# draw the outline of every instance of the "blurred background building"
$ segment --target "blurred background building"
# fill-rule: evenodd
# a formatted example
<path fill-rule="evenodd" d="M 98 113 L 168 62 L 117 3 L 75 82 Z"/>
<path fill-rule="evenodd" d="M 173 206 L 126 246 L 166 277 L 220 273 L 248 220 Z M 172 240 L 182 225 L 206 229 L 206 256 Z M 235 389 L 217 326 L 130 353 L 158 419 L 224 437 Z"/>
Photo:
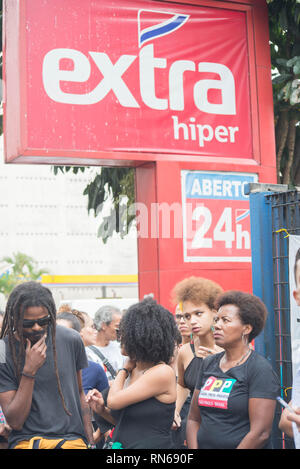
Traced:
<path fill-rule="evenodd" d="M 47 270 L 50 274 L 42 275 L 41 282 L 52 290 L 57 305 L 65 300 L 105 298 L 138 298 L 138 279 L 136 230 L 132 228 L 128 236 L 122 239 L 116 234 L 104 244 L 97 234 L 100 221 L 92 212 L 87 213 L 87 196 L 82 195 L 84 190 L 93 177 L 98 168 L 90 168 L 79 174 L 68 173 L 55 175 L 51 167 L 47 165 L 4 165 L 3 144 L 1 138 L 0 157 L 0 259 L 20 251 L 36 260 L 40 269 Z M 4 307 L 5 301 L 2 294 L 0 301 L 0 308 Z"/>

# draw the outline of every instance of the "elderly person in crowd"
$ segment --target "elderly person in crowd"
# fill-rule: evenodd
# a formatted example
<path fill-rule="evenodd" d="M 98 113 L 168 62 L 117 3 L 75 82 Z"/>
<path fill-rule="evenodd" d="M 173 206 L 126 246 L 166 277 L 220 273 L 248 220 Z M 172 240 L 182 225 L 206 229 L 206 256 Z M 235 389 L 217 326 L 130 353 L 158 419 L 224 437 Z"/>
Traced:
<path fill-rule="evenodd" d="M 97 333 L 95 345 L 87 347 L 87 355 L 89 360 L 102 364 L 106 372 L 109 382 L 115 378 L 117 372 L 123 365 L 125 357 L 121 353 L 120 344 L 117 339 L 120 321 L 122 316 L 121 310 L 111 305 L 106 305 L 99 308 L 95 314 L 94 323 L 97 330 Z"/>

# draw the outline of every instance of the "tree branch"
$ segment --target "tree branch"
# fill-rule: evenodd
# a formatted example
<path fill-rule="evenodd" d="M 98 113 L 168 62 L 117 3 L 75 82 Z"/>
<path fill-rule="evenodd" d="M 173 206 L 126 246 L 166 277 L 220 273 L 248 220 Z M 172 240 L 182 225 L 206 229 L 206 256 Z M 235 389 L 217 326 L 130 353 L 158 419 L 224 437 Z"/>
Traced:
<path fill-rule="evenodd" d="M 296 124 L 299 120 L 295 117 L 294 117 L 290 120 L 289 125 L 287 143 L 288 157 L 285 168 L 283 178 L 283 184 L 290 184 L 291 176 L 291 169 L 294 159 L 295 144 L 296 136 Z"/>

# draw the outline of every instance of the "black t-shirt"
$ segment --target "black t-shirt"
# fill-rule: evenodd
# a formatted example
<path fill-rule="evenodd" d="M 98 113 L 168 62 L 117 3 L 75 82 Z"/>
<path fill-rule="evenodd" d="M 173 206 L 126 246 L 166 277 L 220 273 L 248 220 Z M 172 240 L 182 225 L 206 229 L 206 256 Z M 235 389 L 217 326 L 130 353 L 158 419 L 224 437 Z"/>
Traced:
<path fill-rule="evenodd" d="M 62 326 L 56 326 L 56 341 L 57 363 L 62 390 L 67 408 L 73 414 L 69 417 L 64 411 L 56 380 L 51 336 L 49 332 L 46 341 L 47 345 L 46 360 L 36 374 L 32 398 L 32 407 L 22 429 L 12 431 L 9 437 L 9 448 L 14 447 L 18 441 L 28 440 L 35 436 L 40 436 L 45 438 L 86 439 L 83 423 L 77 377 L 77 371 L 88 366 L 84 345 L 78 332 Z M 19 384 L 16 378 L 12 355 L 7 336 L 0 343 L 0 392 L 17 391 Z"/>
<path fill-rule="evenodd" d="M 262 356 L 253 350 L 247 360 L 242 364 L 232 368 L 225 372 L 220 369 L 219 364 L 224 352 L 214 355 L 203 360 L 200 366 L 195 392 L 196 392 L 201 415 L 201 424 L 197 436 L 199 449 L 235 449 L 250 429 L 250 425 L 248 409 L 249 399 L 256 398 L 275 399 L 279 392 L 280 387 L 278 378 L 270 363 Z M 270 449 L 270 440 L 265 447 Z"/>

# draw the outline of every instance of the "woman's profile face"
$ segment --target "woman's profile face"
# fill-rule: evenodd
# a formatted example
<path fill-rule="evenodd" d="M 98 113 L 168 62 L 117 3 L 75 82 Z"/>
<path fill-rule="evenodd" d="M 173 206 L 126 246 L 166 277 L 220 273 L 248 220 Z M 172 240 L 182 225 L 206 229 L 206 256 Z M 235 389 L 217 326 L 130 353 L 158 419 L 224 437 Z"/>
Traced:
<path fill-rule="evenodd" d="M 175 312 L 175 321 L 179 331 L 182 337 L 189 337 L 191 334 L 191 329 L 190 324 L 188 324 L 183 315 L 183 312 L 180 305 L 177 305 Z"/>
<path fill-rule="evenodd" d="M 217 345 L 225 349 L 229 345 L 237 344 L 242 341 L 243 336 L 245 329 L 245 327 L 240 318 L 238 306 L 231 304 L 221 306 L 215 316 L 214 321 L 214 339 Z"/>
<path fill-rule="evenodd" d="M 84 316 L 85 322 L 84 326 L 81 330 L 80 334 L 82 338 L 85 345 L 87 346 L 96 344 L 97 332 L 97 331 L 92 318 L 88 316 Z"/>

